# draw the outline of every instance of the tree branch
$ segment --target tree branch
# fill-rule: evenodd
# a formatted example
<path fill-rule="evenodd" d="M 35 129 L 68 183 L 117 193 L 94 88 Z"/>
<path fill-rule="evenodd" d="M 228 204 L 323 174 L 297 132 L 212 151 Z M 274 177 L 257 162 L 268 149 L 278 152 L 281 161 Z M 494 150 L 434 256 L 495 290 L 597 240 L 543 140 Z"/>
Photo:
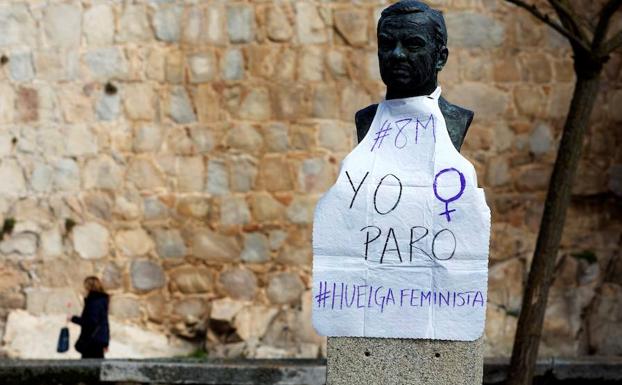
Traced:
<path fill-rule="evenodd" d="M 579 23 L 579 16 L 561 0 L 549 0 L 549 2 L 557 13 L 560 20 L 565 27 L 587 45 L 589 41 L 587 37 L 581 27 Z"/>
<path fill-rule="evenodd" d="M 600 56 L 607 56 L 613 51 L 621 47 L 622 47 L 622 30 L 620 30 L 612 37 L 601 45 L 601 47 L 598 52 Z"/>
<path fill-rule="evenodd" d="M 601 44 L 606 36 L 608 28 L 609 28 L 610 20 L 613 15 L 622 5 L 622 0 L 610 0 L 601 10 L 597 26 L 596 26 L 592 43 L 592 49 L 599 49 Z"/>
<path fill-rule="evenodd" d="M 583 41 L 563 26 L 553 20 L 546 14 L 541 12 L 535 5 L 529 4 L 521 0 L 504 0 L 525 9 L 531 13 L 532 15 L 551 27 L 552 28 L 565 37 L 572 43 L 574 43 L 577 47 L 582 49 L 586 51 L 586 52 L 590 52 L 589 46 Z"/>

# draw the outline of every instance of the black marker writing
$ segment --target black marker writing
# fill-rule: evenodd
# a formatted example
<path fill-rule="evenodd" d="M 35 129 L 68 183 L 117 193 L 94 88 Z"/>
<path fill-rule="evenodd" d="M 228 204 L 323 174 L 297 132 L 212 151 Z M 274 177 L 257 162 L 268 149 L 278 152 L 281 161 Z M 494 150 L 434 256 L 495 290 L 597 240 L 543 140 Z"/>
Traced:
<path fill-rule="evenodd" d="M 428 235 L 429 231 L 428 229 L 422 226 L 415 226 L 411 228 L 410 233 L 410 262 L 412 262 L 413 258 L 413 249 L 416 249 L 420 251 L 424 254 L 429 258 L 430 257 L 428 253 L 421 248 L 414 245 L 418 242 L 424 238 Z M 421 236 L 414 240 L 413 239 L 415 236 L 415 230 L 417 229 L 423 229 L 425 232 Z"/>
<path fill-rule="evenodd" d="M 382 264 L 384 259 L 385 253 L 388 251 L 397 251 L 398 259 L 399 257 L 400 262 L 403 262 L 402 259 L 399 247 L 393 228 L 389 228 L 389 229 L 382 253 L 381 255 L 380 262 Z M 387 249 L 388 244 L 390 238 L 392 238 L 395 246 L 395 248 Z"/>
<path fill-rule="evenodd" d="M 380 228 L 379 228 L 375 226 L 371 225 L 363 228 L 359 231 L 363 231 L 367 229 L 373 228 L 373 229 L 377 230 L 377 234 L 374 238 L 370 240 L 370 233 L 371 232 L 367 231 L 365 245 L 365 258 L 366 260 L 368 256 L 368 252 L 369 244 L 373 242 L 380 237 L 381 232 Z"/>
<path fill-rule="evenodd" d="M 410 252 L 410 258 L 409 262 L 413 262 L 414 250 L 420 250 L 429 260 L 445 261 L 452 259 L 455 253 L 457 244 L 456 238 L 453 232 L 446 228 L 442 229 L 433 235 L 433 238 L 431 243 L 429 252 L 420 247 L 416 246 L 417 243 L 424 240 L 431 231 L 423 226 L 413 226 L 410 230 L 410 241 L 408 245 Z M 401 250 L 399 244 L 398 239 L 404 239 L 398 237 L 394 228 L 390 227 L 387 233 L 382 251 L 378 259 L 371 260 L 382 264 L 386 253 L 392 251 L 396 252 L 400 262 L 404 262 L 401 256 Z M 367 230 L 365 243 L 365 259 L 368 260 L 369 254 L 369 248 L 371 244 L 380 238 L 383 233 L 379 227 L 371 225 L 363 228 L 359 231 Z M 371 232 L 367 229 L 374 229 L 376 234 L 370 236 Z M 422 235 L 416 235 L 422 232 Z"/>
<path fill-rule="evenodd" d="M 354 194 L 350 203 L 349 208 L 351 209 L 359 191 L 365 180 L 369 174 L 369 172 L 367 172 L 359 184 L 358 187 L 355 187 L 350 176 L 348 172 L 346 170 L 346 175 L 351 186 L 354 192 Z"/>
<path fill-rule="evenodd" d="M 374 208 L 378 214 L 385 215 L 389 213 L 395 209 L 398 205 L 400 201 L 402 194 L 403 187 L 400 179 L 396 176 L 392 174 L 387 174 L 382 178 L 378 184 L 374 193 Z M 378 209 L 378 204 L 377 200 L 379 191 L 385 179 L 390 176 L 392 177 L 398 182 L 399 188 L 399 193 L 397 198 L 393 206 L 389 210 L 382 212 Z"/>
<path fill-rule="evenodd" d="M 443 229 L 436 233 L 435 235 L 432 242 L 432 251 L 434 258 L 438 259 L 439 260 L 448 260 L 452 258 L 455 252 L 456 248 L 456 240 L 455 236 L 451 230 L 447 229 Z M 450 235 L 453 242 L 453 248 L 449 256 L 450 257 L 443 258 L 439 258 L 436 253 L 435 250 L 435 246 L 436 242 L 440 235 L 445 233 Z"/>

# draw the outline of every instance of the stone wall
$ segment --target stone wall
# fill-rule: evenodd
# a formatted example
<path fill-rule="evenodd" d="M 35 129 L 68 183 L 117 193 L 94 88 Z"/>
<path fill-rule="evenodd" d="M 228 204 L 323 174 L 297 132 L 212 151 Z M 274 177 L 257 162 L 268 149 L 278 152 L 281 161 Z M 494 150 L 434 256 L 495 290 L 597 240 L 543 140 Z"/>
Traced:
<path fill-rule="evenodd" d="M 4 223 L 0 245 L 0 334 L 6 354 L 25 357 L 31 355 L 16 336 L 27 332 L 46 340 L 57 338 L 36 325 L 36 318 L 63 320 L 57 314 L 80 311 L 81 281 L 87 274 L 100 274 L 112 295 L 111 318 L 168 338 L 172 354 L 178 354 L 180 343 L 189 351 L 205 343 L 211 356 L 314 357 L 324 354 L 324 342 L 310 327 L 311 220 L 315 201 L 333 183 L 340 161 L 354 145 L 353 112 L 383 97 L 375 50 L 375 23 L 384 1 L 310 1 L 24 0 L 0 3 L 0 223 Z M 522 12 L 498 0 L 450 0 L 433 4 L 445 11 L 449 32 L 450 59 L 440 78 L 447 99 L 477 111 L 462 152 L 474 162 L 494 215 L 486 337 L 488 355 L 508 355 L 510 350 L 527 267 L 531 257 L 549 175 L 573 83 L 572 59 L 566 42 Z M 622 145 L 622 59 L 618 53 L 609 62 L 588 135 L 561 250 L 545 326 L 542 355 L 622 354 L 622 263 L 616 258 L 621 245 Z"/>

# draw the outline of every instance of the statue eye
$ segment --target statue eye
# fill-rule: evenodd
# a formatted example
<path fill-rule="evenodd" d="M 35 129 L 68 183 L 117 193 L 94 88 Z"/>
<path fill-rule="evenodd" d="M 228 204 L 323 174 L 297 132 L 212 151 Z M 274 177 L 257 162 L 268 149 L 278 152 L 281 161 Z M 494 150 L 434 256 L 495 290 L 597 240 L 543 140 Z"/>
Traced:
<path fill-rule="evenodd" d="M 395 43 L 394 40 L 389 37 L 381 35 L 378 38 L 378 43 L 380 47 L 387 48 L 391 48 L 393 47 Z"/>
<path fill-rule="evenodd" d="M 425 42 L 423 40 L 419 39 L 410 39 L 406 41 L 404 45 L 409 48 L 420 48 L 424 46 L 425 46 Z"/>

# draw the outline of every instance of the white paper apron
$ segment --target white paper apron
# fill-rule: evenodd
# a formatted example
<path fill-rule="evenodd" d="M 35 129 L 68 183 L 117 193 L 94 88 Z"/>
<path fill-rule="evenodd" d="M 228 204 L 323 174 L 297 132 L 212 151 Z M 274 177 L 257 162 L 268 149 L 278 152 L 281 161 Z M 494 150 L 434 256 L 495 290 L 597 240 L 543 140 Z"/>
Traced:
<path fill-rule="evenodd" d="M 318 202 L 315 212 L 313 232 L 313 324 L 318 333 L 329 336 L 353 336 L 458 340 L 474 340 L 481 336 L 484 326 L 487 292 L 487 273 L 490 227 L 490 212 L 482 189 L 478 188 L 474 166 L 456 150 L 451 141 L 438 102 L 441 90 L 439 86 L 432 95 L 385 101 L 380 104 L 370 128 L 365 137 L 343 161 L 336 183 Z"/>

